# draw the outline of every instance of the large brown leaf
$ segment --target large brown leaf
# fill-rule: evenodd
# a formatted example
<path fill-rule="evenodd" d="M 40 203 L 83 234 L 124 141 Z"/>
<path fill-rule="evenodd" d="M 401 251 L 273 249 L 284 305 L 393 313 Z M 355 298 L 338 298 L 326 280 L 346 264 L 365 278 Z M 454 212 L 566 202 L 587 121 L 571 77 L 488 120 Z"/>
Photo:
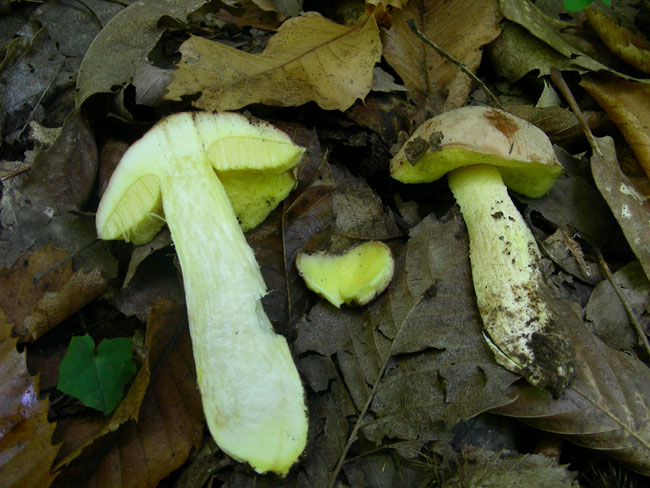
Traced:
<path fill-rule="evenodd" d="M 617 79 L 610 75 L 602 74 L 597 76 L 584 77 L 580 83 L 608 114 L 617 126 L 634 152 L 646 174 L 650 178 L 650 125 L 650 83 L 638 83 Z"/>
<path fill-rule="evenodd" d="M 608 137 L 596 139 L 602 155 L 594 154 L 591 159 L 591 169 L 596 186 L 609 206 L 612 214 L 618 223 L 624 234 L 630 247 L 638 259 L 646 275 L 650 279 L 650 227 L 650 188 L 647 179 L 638 180 L 623 173 L 618 162 L 613 139 Z"/>
<path fill-rule="evenodd" d="M 206 110 L 233 110 L 255 103 L 279 106 L 293 106 L 315 101 L 321 108 L 345 110 L 359 98 L 363 99 L 371 88 L 373 67 L 381 58 L 381 43 L 374 17 L 368 17 L 361 25 L 350 27 L 337 24 L 314 12 L 308 12 L 299 17 L 287 20 L 269 42 L 261 55 L 249 54 L 220 43 L 197 37 L 189 38 L 180 48 L 183 56 L 168 88 L 167 99 L 178 100 L 187 95 L 200 94 L 199 98 L 193 102 L 193 106 Z"/>
<path fill-rule="evenodd" d="M 108 93 L 130 82 L 139 66 L 150 64 L 147 57 L 164 32 L 164 27 L 158 25 L 159 19 L 165 15 L 184 20 L 187 15 L 208 1 L 206 0 L 145 0 L 133 4 L 116 15 L 99 33 L 86 53 L 79 71 L 77 82 L 77 102 L 79 106 L 91 96 L 97 93 Z M 106 61 L 110 56 L 110 62 Z"/>
<path fill-rule="evenodd" d="M 316 356 L 330 358 L 336 363 L 359 413 L 348 444 L 352 444 L 358 429 L 377 444 L 387 437 L 394 441 L 420 441 L 445 438 L 450 427 L 456 423 L 498 405 L 503 405 L 513 400 L 505 394 L 515 376 L 496 364 L 481 334 L 481 321 L 476 308 L 469 268 L 467 238 L 461 216 L 455 211 L 449 220 L 436 222 L 431 216 L 412 229 L 409 242 L 396 261 L 396 277 L 386 293 L 366 310 L 337 309 L 321 302 L 313 308 L 307 319 L 300 323 L 294 350 L 304 357 Z"/>
<path fill-rule="evenodd" d="M 571 320 L 569 327 L 576 352 L 576 377 L 560 399 L 554 400 L 548 392 L 529 387 L 520 390 L 518 400 L 512 404 L 496 409 L 496 413 L 516 417 L 527 424 L 539 429 L 555 433 L 578 445 L 597 450 L 626 465 L 632 470 L 650 476 L 650 368 L 640 361 L 627 354 L 611 349 L 590 332 L 575 314 L 569 313 Z"/>
<path fill-rule="evenodd" d="M 501 18 L 496 0 L 478 2 L 473 0 L 433 1 L 413 0 L 402 10 L 394 12 L 392 28 L 382 31 L 382 39 L 384 46 L 384 57 L 400 76 L 418 104 L 431 104 L 430 99 L 438 100 L 438 106 L 430 107 L 429 112 L 462 106 L 470 90 L 472 80 L 454 65 L 440 56 L 413 33 L 407 24 L 408 20 L 413 19 L 420 30 L 430 39 L 473 72 L 478 68 L 482 55 L 482 47 L 495 39 L 500 31 L 499 22 Z"/>

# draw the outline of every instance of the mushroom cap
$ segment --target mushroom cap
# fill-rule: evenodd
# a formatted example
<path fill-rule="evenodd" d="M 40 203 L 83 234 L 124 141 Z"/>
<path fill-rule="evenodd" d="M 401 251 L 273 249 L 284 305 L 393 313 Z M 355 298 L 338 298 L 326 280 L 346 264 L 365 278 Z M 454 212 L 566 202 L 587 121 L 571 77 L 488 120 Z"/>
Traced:
<path fill-rule="evenodd" d="M 183 164 L 211 164 L 222 181 L 243 230 L 248 230 L 258 225 L 295 186 L 295 177 L 291 169 L 301 160 L 304 149 L 293 143 L 287 134 L 263 121 L 252 121 L 237 113 L 184 112 L 172 115 L 160 121 L 126 151 L 113 175 L 98 207 L 96 222 L 98 236 L 103 239 L 122 239 L 138 244 L 150 241 L 164 224 L 160 180 L 171 175 Z"/>
<path fill-rule="evenodd" d="M 391 161 L 391 176 L 404 183 L 423 183 L 435 181 L 454 169 L 468 165 L 487 164 L 497 166 L 506 185 L 515 192 L 534 198 L 544 195 L 552 186 L 555 180 L 562 173 L 562 167 L 556 158 L 551 142 L 543 131 L 527 121 L 495 108 L 479 106 L 467 106 L 443 113 L 427 121 L 418 128 Z"/>

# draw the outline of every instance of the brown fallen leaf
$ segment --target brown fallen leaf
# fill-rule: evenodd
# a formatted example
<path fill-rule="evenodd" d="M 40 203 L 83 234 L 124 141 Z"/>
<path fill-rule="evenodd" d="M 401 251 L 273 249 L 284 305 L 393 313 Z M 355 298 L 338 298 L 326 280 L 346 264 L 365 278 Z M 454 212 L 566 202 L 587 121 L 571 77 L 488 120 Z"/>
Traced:
<path fill-rule="evenodd" d="M 611 349 L 590 332 L 579 317 L 570 311 L 565 315 L 570 322 L 569 329 L 576 352 L 576 376 L 573 382 L 557 401 L 547 392 L 530 387 L 519 390 L 517 402 L 495 409 L 495 413 L 515 417 L 533 427 L 558 434 L 573 443 L 605 454 L 641 474 L 650 475 L 650 368 L 639 360 L 627 354 Z"/>
<path fill-rule="evenodd" d="M 0 288 L 5 292 L 0 295 L 0 308 L 7 316 L 9 321 L 14 323 L 13 334 L 22 342 L 32 342 L 53 328 L 62 321 L 104 293 L 108 287 L 107 279 L 102 275 L 99 269 L 73 271 L 72 261 L 68 259 L 69 253 L 64 250 L 57 249 L 51 244 L 34 253 L 24 252 L 10 268 L 0 270 Z"/>
<path fill-rule="evenodd" d="M 629 64 L 647 73 L 650 73 L 650 42 L 642 38 L 637 36 L 630 30 L 620 25 L 612 18 L 606 15 L 601 9 L 591 7 L 584 10 L 586 16 L 589 23 L 594 29 L 600 38 L 610 50 L 627 62 Z"/>
<path fill-rule="evenodd" d="M 183 56 L 172 76 L 165 99 L 180 100 L 186 95 L 201 94 L 192 105 L 205 110 L 233 110 L 254 103 L 278 106 L 293 106 L 315 101 L 321 108 L 329 110 L 345 110 L 360 98 L 364 98 L 371 88 L 373 68 L 381 56 L 381 45 L 377 26 L 373 17 L 367 18 L 360 26 L 346 27 L 332 22 L 315 12 L 308 12 L 299 17 L 287 20 L 270 40 L 262 54 L 256 55 L 246 53 L 220 43 L 193 36 L 182 44 L 180 50 Z"/>
<path fill-rule="evenodd" d="M 65 461 L 72 463 L 61 469 L 61 473 L 54 486 L 66 487 L 72 486 L 117 487 L 127 486 L 156 487 L 159 481 L 184 463 L 192 449 L 197 449 L 202 443 L 204 421 L 192 358 L 192 348 L 183 305 L 170 301 L 160 301 L 153 310 L 148 323 L 145 343 L 148 353 L 144 369 L 151 379 L 138 412 L 137 405 L 127 406 L 120 420 L 127 420 L 114 431 L 109 432 L 116 424 L 73 420 L 57 431 L 57 439 L 61 440 Z M 128 420 L 135 413 L 137 420 Z"/>
<path fill-rule="evenodd" d="M 383 27 L 390 28 L 392 24 L 392 11 L 395 9 L 402 9 L 407 4 L 409 0 L 366 0 L 366 14 L 374 16 L 379 26 Z"/>
<path fill-rule="evenodd" d="M 623 302 L 616 293 L 612 284 L 608 279 L 604 279 L 594 289 L 585 308 L 585 317 L 589 322 L 592 329 L 607 345 L 615 349 L 640 353 L 637 349 L 640 343 L 638 335 L 630 322 L 630 318 Z M 650 299 L 650 283 L 636 260 L 619 269 L 613 276 L 631 311 L 643 330 L 650 330 L 650 317 L 646 312 Z"/>
<path fill-rule="evenodd" d="M 610 75 L 601 74 L 584 77 L 580 84 L 599 104 L 608 114 L 619 129 L 634 152 L 640 164 L 650 179 L 650 121 L 650 83 L 637 83 L 618 79 Z"/>
<path fill-rule="evenodd" d="M 579 483 L 575 480 L 579 474 L 570 472 L 566 466 L 561 466 L 545 455 L 539 454 L 517 454 L 505 452 L 498 453 L 483 449 L 468 449 L 463 452 L 462 467 L 459 474 L 445 483 L 445 488 L 484 487 L 522 487 L 526 486 L 540 488 L 579 488 Z"/>
<path fill-rule="evenodd" d="M 475 72 L 480 63 L 482 55 L 482 47 L 495 39 L 500 32 L 499 22 L 501 18 L 496 0 L 478 2 L 470 0 L 461 0 L 429 2 L 421 0 L 413 0 L 403 9 L 394 11 L 392 27 L 388 30 L 382 30 L 382 41 L 384 45 L 384 57 L 400 76 L 418 105 L 425 107 L 427 116 L 455 107 L 462 106 L 469 93 L 472 80 L 416 37 L 407 24 L 408 19 L 414 19 L 417 26 L 426 36 L 467 67 L 470 71 Z M 434 106 L 431 106 L 431 96 L 434 100 Z"/>
<path fill-rule="evenodd" d="M 39 384 L 38 377 L 31 377 L 27 370 L 25 354 L 16 351 L 16 340 L 11 337 L 11 321 L 0 311 L 0 469 L 0 478 L 3 488 L 40 488 L 49 486 L 57 475 L 51 472 L 51 465 L 60 447 L 52 445 L 51 441 L 55 426 L 47 421 L 49 399 L 39 400 Z"/>
<path fill-rule="evenodd" d="M 594 154 L 591 159 L 591 170 L 597 187 L 610 208 L 611 212 L 621 228 L 630 247 L 638 259 L 646 275 L 650 279 L 650 230 L 650 193 L 648 189 L 647 180 L 643 180 L 642 185 L 622 172 L 617 159 L 614 143 L 611 137 L 597 138 L 597 143 L 603 155 L 602 157 Z"/>
<path fill-rule="evenodd" d="M 66 118 L 59 136 L 51 147 L 37 156 L 27 179 L 23 187 L 23 191 L 30 201 L 30 206 L 46 208 L 52 214 L 68 210 L 80 210 L 89 197 L 93 187 L 98 164 L 98 153 L 94 136 L 89 123 L 79 110 L 75 110 Z"/>
<path fill-rule="evenodd" d="M 314 355 L 333 359 L 357 410 L 356 421 L 338 463 L 339 470 L 358 434 L 361 429 L 366 438 L 378 444 L 387 437 L 393 441 L 423 441 L 446 438 L 449 428 L 459 421 L 471 417 L 490 408 L 513 401 L 506 394 L 507 387 L 517 377 L 496 364 L 481 333 L 481 322 L 475 303 L 468 258 L 468 244 L 463 222 L 458 212 L 452 212 L 449 220 L 436 221 L 430 215 L 412 229 L 407 246 L 397 259 L 395 276 L 387 292 L 364 311 L 349 309 L 337 309 L 320 301 L 299 325 L 294 350 L 305 359 Z"/>
<path fill-rule="evenodd" d="M 164 32 L 164 27 L 158 25 L 158 21 L 165 15 L 182 19 L 208 1 L 206 0 L 148 0 L 130 5 L 112 18 L 94 39 L 82 62 L 77 79 L 77 105 L 81 106 L 89 97 L 97 93 L 109 93 L 131 81 L 139 64 L 150 64 L 147 57 Z M 105 62 L 110 55 L 110 63 Z"/>
<path fill-rule="evenodd" d="M 590 71 L 608 71 L 624 79 L 635 79 L 630 76 L 615 70 L 589 55 L 591 50 L 595 56 L 600 58 L 603 53 L 596 47 L 584 43 L 582 38 L 572 38 L 563 31 L 565 27 L 575 27 L 545 14 L 536 4 L 528 0 L 499 0 L 499 5 L 501 12 L 505 18 L 523 27 L 534 37 L 551 47 L 556 52 L 540 49 L 539 44 L 525 40 L 527 45 L 522 49 L 522 58 L 515 61 L 519 63 L 528 63 L 529 58 L 531 62 L 527 69 L 539 69 L 541 75 L 546 74 L 550 65 L 554 65 L 564 69 L 573 69 L 581 72 Z M 510 31 L 515 37 L 513 45 L 521 44 L 521 34 L 516 30 Z M 539 51 L 532 59 L 527 56 L 529 50 Z M 507 50 L 502 50 L 501 55 L 507 54 Z M 611 60 L 607 59 L 607 64 L 613 64 Z M 558 61 L 557 53 L 561 54 Z M 612 56 L 616 62 L 617 57 Z M 522 75 L 527 71 L 518 73 Z"/>

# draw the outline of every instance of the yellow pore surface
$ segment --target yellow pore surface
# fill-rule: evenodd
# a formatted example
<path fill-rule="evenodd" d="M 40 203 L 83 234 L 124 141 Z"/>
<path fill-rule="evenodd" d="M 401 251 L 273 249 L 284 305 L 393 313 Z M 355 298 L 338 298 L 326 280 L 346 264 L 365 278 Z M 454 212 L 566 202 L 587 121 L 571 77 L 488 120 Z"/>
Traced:
<path fill-rule="evenodd" d="M 392 278 L 394 269 L 394 262 L 390 248 L 381 241 L 368 241 L 341 254 L 332 254 L 323 251 L 309 254 L 303 252 L 296 257 L 296 265 L 308 288 L 321 296 L 337 307 L 344 303 L 348 305 L 354 304 L 365 305 L 386 289 Z"/>

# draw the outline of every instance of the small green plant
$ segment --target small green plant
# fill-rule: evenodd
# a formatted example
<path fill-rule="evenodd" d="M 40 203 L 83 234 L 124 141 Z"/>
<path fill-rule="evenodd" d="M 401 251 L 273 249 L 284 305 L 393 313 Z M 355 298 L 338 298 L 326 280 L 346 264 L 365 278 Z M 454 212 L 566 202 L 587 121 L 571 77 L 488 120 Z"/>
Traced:
<path fill-rule="evenodd" d="M 59 367 L 59 379 L 57 389 L 80 400 L 87 406 L 103 412 L 108 415 L 116 408 L 123 396 L 124 388 L 136 371 L 136 367 L 132 359 L 132 342 L 130 338 L 103 339 L 95 352 L 95 344 L 93 339 L 89 334 L 71 338 L 66 356 L 62 360 Z"/>
<path fill-rule="evenodd" d="M 563 5 L 564 9 L 570 12 L 574 12 L 579 11 L 589 6 L 595 0 L 564 0 Z M 611 0 L 600 0 L 604 3 L 611 6 Z"/>

